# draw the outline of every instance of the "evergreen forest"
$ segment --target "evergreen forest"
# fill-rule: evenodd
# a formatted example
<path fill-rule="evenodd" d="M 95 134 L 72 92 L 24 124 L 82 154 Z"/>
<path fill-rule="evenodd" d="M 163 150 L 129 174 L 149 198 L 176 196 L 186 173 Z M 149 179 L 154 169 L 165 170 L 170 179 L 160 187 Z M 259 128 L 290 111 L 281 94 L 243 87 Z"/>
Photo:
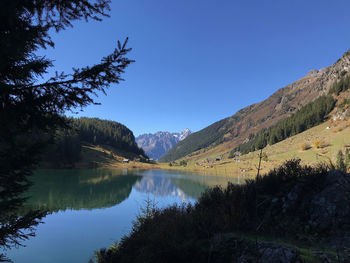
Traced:
<path fill-rule="evenodd" d="M 44 162 L 48 162 L 54 166 L 57 166 L 69 164 L 73 164 L 81 159 L 82 145 L 96 145 L 112 147 L 113 151 L 117 152 L 132 153 L 135 155 L 139 155 L 146 156 L 143 150 L 137 146 L 133 133 L 125 126 L 119 123 L 113 121 L 103 120 L 96 118 L 88 118 L 85 117 L 81 118 L 68 118 L 69 127 L 60 129 L 56 132 L 55 141 L 53 144 L 49 145 L 44 153 Z"/>
<path fill-rule="evenodd" d="M 244 154 L 263 148 L 269 144 L 270 145 L 274 144 L 294 135 L 298 134 L 317 125 L 322 123 L 335 106 L 336 100 L 330 95 L 324 95 L 305 105 L 289 117 L 279 122 L 275 125 L 269 128 L 260 130 L 257 134 L 249 136 L 249 141 L 241 144 L 232 150 L 229 157 L 233 159 L 235 151 L 238 151 Z"/>

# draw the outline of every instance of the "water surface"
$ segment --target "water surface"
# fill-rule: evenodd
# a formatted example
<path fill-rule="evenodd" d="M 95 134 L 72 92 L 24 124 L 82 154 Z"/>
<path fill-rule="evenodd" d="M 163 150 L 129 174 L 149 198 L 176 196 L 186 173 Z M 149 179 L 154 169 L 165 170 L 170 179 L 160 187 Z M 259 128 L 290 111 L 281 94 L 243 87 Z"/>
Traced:
<path fill-rule="evenodd" d="M 145 200 L 149 199 L 156 203 L 157 207 L 161 208 L 177 203 L 189 202 L 194 203 L 203 191 L 209 186 L 228 183 L 229 178 L 193 175 L 179 172 L 159 170 L 140 171 L 101 169 L 81 169 L 77 170 L 39 170 L 32 178 L 34 184 L 28 193 L 29 198 L 22 212 L 34 209 L 46 209 L 51 212 L 43 219 L 44 223 L 37 228 L 36 236 L 25 242 L 26 247 L 6 251 L 7 255 L 16 263 L 53 263 L 64 262 L 87 263 L 93 256 L 94 251 L 103 247 L 108 247 L 125 235 L 129 233 L 134 219 L 140 212 L 140 208 L 145 206 Z M 245 178 L 236 178 L 233 183 L 241 183 Z"/>

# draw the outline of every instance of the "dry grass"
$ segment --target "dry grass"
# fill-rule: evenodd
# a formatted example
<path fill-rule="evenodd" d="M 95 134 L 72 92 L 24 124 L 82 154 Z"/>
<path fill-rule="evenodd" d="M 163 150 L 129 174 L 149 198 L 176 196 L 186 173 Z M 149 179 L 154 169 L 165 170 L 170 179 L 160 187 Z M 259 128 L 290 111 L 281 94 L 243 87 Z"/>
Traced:
<path fill-rule="evenodd" d="M 278 167 L 285 161 L 294 158 L 300 158 L 304 164 L 314 164 L 322 162 L 336 161 L 336 153 L 346 145 L 350 145 L 350 127 L 346 127 L 345 123 L 350 121 L 338 121 L 337 125 L 345 128 L 341 131 L 334 133 L 331 129 L 327 129 L 327 126 L 330 126 L 330 122 L 326 122 L 297 135 L 287 139 L 274 145 L 265 147 L 263 151 L 269 156 L 269 162 L 262 162 L 262 173 L 266 173 L 272 169 Z M 240 162 L 227 158 L 230 149 L 225 151 L 216 149 L 210 149 L 204 154 L 187 158 L 188 165 L 180 170 L 191 171 L 205 175 L 213 175 L 245 179 L 254 177 L 257 172 L 256 168 L 259 160 L 258 158 L 259 152 L 254 152 L 241 156 Z M 212 167 L 202 167 L 195 164 L 206 158 L 213 158 L 221 154 L 225 158 L 220 162 L 213 162 Z M 301 144 L 311 142 L 309 150 L 301 150 Z M 161 168 L 168 169 L 179 169 L 179 166 L 169 168 L 168 164 L 160 164 Z"/>
<path fill-rule="evenodd" d="M 121 161 L 125 158 L 123 157 L 111 152 L 109 149 L 104 148 L 100 146 L 92 146 L 84 145 L 82 148 L 82 160 L 78 163 L 77 167 L 82 168 L 87 167 L 91 167 L 93 163 L 93 167 L 100 167 L 120 169 L 158 169 L 160 168 L 158 164 L 153 164 L 131 161 L 128 163 L 124 163 Z"/>

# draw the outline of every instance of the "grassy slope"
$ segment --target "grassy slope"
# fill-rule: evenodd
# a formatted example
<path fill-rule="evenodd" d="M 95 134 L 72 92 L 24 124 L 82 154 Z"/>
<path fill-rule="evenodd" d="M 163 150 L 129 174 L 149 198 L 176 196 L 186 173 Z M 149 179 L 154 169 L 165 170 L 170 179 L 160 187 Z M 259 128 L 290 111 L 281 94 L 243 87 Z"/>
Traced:
<path fill-rule="evenodd" d="M 331 161 L 335 163 L 337 151 L 345 149 L 345 145 L 350 144 L 350 121 L 339 121 L 336 123 L 327 122 L 271 146 L 267 146 L 262 150 L 268 155 L 268 161 L 262 163 L 262 172 L 264 173 L 278 166 L 286 160 L 293 158 L 300 158 L 304 163 L 315 164 L 323 161 L 327 162 Z M 227 151 L 215 148 L 186 159 L 188 163 L 187 167 L 174 166 L 170 167 L 166 164 L 161 164 L 161 168 L 191 170 L 213 175 L 221 175 L 239 178 L 245 178 L 256 174 L 256 166 L 258 163 L 258 151 L 241 156 L 241 162 L 237 162 L 233 159 L 228 159 Z M 224 160 L 210 164 L 205 163 L 203 166 L 198 166 L 195 164 L 209 157 L 215 160 L 217 155 L 224 155 Z M 313 144 L 316 139 L 320 139 L 326 146 L 322 148 L 316 148 Z M 305 143 L 310 145 L 310 149 L 304 151 L 300 150 L 300 144 Z M 242 173 L 241 169 L 247 170 Z M 328 125 L 331 129 L 326 129 Z M 207 166 L 207 168 L 202 167 Z"/>
<path fill-rule="evenodd" d="M 82 148 L 81 158 L 80 162 L 75 165 L 78 167 L 103 167 L 123 169 L 126 168 L 154 169 L 159 169 L 158 165 L 139 162 L 131 161 L 128 163 L 124 163 L 122 162 L 124 158 L 122 154 L 123 153 L 113 154 L 113 159 L 111 156 L 111 147 L 103 146 L 83 145 Z"/>

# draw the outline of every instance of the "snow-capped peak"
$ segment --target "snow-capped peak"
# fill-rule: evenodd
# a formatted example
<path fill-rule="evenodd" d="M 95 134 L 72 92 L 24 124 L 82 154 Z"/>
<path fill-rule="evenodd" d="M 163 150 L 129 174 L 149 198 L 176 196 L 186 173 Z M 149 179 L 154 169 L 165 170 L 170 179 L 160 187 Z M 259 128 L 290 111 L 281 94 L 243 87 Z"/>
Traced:
<path fill-rule="evenodd" d="M 190 135 L 192 133 L 191 130 L 190 130 L 187 128 L 183 130 L 180 135 L 180 141 L 184 140 L 184 139 Z"/>

